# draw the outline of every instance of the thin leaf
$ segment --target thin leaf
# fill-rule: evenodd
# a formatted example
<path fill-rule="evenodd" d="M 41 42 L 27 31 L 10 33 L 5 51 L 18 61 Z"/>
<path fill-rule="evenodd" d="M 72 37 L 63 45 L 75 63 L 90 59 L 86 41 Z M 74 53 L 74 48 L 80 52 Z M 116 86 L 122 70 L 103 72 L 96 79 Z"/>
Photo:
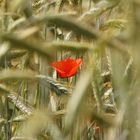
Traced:
<path fill-rule="evenodd" d="M 29 71 L 23 70 L 4 70 L 0 72 L 0 80 L 4 80 L 2 81 L 8 80 L 12 80 L 14 79 L 19 80 L 17 79 L 22 80 L 45 80 L 43 81 L 47 84 L 46 85 L 50 90 L 55 91 L 56 94 L 60 96 L 61 95 L 70 95 L 72 91 L 68 88 L 66 87 L 62 84 L 56 80 L 48 76 L 42 75 L 34 75 L 36 74 Z"/>
<path fill-rule="evenodd" d="M 35 79 L 35 74 L 33 72 L 22 70 L 15 70 L 17 71 L 13 70 L 4 70 L 0 72 L 0 80 L 7 80 L 12 79 L 13 81 L 13 79 L 26 80 L 24 79 L 28 80 Z"/>
<path fill-rule="evenodd" d="M 81 73 L 80 79 L 79 79 L 75 89 L 73 92 L 73 94 L 68 103 L 67 110 L 68 111 L 65 117 L 65 135 L 68 135 L 69 131 L 71 130 L 75 120 L 79 112 L 83 110 L 80 109 L 83 107 L 84 101 L 84 99 L 85 101 L 88 94 L 86 92 L 88 88 L 90 83 L 91 83 L 93 71 L 88 71 L 90 70 L 86 71 L 82 74 Z"/>
<path fill-rule="evenodd" d="M 87 28 L 83 25 L 74 19 L 72 20 L 70 16 L 68 19 L 68 16 L 65 12 L 64 14 L 54 15 L 49 15 L 41 17 L 34 18 L 34 20 L 31 20 L 28 24 L 27 22 L 27 26 L 33 25 L 31 26 L 41 23 L 51 23 L 59 27 L 62 27 L 66 29 L 71 30 L 77 34 L 80 35 L 82 35 L 88 38 L 97 39 L 98 37 L 97 31 L 96 33 L 94 30 L 94 32 Z"/>
<path fill-rule="evenodd" d="M 55 48 L 59 50 L 63 50 L 70 51 L 79 52 L 77 53 L 82 52 L 86 52 L 91 50 L 94 49 L 94 45 L 93 47 L 92 45 L 87 43 L 87 44 L 82 42 L 80 43 L 68 41 L 67 42 L 63 41 L 58 41 L 60 42 L 57 41 L 53 41 L 55 42 L 50 43 L 50 46 Z"/>
<path fill-rule="evenodd" d="M 1 35 L 1 37 L 4 41 L 8 41 L 15 47 L 19 47 L 30 50 L 31 51 L 36 51 L 42 55 L 48 58 L 48 60 L 52 60 L 53 57 L 52 50 L 50 50 L 50 49 L 43 46 L 40 46 L 40 44 L 36 44 L 30 43 L 29 42 L 19 38 L 13 34 L 4 34 L 6 35 Z"/>

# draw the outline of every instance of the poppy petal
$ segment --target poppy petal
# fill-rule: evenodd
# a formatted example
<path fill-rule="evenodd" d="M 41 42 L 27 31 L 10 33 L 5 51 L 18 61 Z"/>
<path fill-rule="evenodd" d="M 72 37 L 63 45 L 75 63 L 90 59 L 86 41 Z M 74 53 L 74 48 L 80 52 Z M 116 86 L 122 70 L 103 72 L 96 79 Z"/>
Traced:
<path fill-rule="evenodd" d="M 82 59 L 76 59 L 76 60 L 69 58 L 70 59 L 61 60 L 63 61 L 54 62 L 50 65 L 56 70 L 58 74 L 61 78 L 65 78 L 73 76 L 77 73 L 78 68 L 82 63 Z"/>
<path fill-rule="evenodd" d="M 72 76 L 76 74 L 79 66 L 82 64 L 82 60 L 81 59 L 77 59 L 76 61 L 77 63 L 71 70 L 69 73 L 69 76 Z"/>
<path fill-rule="evenodd" d="M 69 77 L 74 76 L 77 72 L 78 66 L 76 66 L 73 68 L 72 69 L 69 73 L 68 75 Z"/>
<path fill-rule="evenodd" d="M 66 71 L 61 70 L 59 64 L 58 64 L 54 62 L 54 63 L 51 64 L 51 65 L 57 72 L 60 77 L 62 77 L 62 78 L 67 76 L 65 72 Z"/>
<path fill-rule="evenodd" d="M 76 63 L 80 65 L 79 66 L 83 63 L 82 59 L 78 59 L 77 58 Z"/>

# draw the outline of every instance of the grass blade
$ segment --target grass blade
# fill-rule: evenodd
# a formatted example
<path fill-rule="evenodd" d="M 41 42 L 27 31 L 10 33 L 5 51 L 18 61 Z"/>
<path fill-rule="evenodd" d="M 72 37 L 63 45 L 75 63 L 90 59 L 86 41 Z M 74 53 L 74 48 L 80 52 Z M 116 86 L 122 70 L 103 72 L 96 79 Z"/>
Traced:
<path fill-rule="evenodd" d="M 41 46 L 39 45 L 41 44 L 35 44 L 32 42 L 33 43 L 29 43 L 29 42 L 19 38 L 12 34 L 4 34 L 6 35 L 1 35 L 1 38 L 5 41 L 9 41 L 14 47 L 18 47 L 17 46 L 21 48 L 27 49 L 31 51 L 35 51 L 48 58 L 48 60 L 52 60 L 53 57 L 52 50 L 51 50 L 48 48 Z"/>
<path fill-rule="evenodd" d="M 67 112 L 65 118 L 65 135 L 67 135 L 71 129 L 78 114 L 83 106 L 82 106 L 84 103 L 84 99 L 85 101 L 88 94 L 86 92 L 88 88 L 90 83 L 91 83 L 92 75 L 93 74 L 92 71 L 87 71 L 82 74 L 81 75 L 81 76 L 78 82 L 71 98 L 69 101 L 67 108 Z"/>

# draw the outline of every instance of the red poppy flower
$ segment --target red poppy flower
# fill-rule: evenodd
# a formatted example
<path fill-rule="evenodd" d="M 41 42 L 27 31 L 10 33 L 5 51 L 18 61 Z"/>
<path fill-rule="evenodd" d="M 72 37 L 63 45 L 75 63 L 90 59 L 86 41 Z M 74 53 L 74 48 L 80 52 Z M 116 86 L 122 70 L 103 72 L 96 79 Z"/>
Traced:
<path fill-rule="evenodd" d="M 61 61 L 55 62 L 54 62 L 50 65 L 56 70 L 58 74 L 61 78 L 65 78 L 74 76 L 77 72 L 78 68 L 82 63 L 82 59 L 78 59 L 74 60 L 74 59 L 69 58 Z"/>

